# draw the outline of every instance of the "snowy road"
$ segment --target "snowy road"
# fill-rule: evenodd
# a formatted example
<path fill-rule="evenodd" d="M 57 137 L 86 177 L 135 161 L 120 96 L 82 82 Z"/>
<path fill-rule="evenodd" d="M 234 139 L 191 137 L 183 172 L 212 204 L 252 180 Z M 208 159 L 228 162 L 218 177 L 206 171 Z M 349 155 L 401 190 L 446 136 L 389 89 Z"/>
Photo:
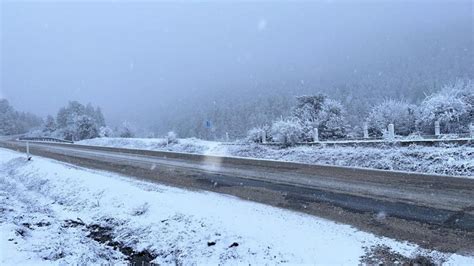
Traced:
<path fill-rule="evenodd" d="M 364 230 L 403 240 L 408 240 L 430 248 L 453 252 L 471 252 L 474 245 L 474 183 L 473 179 L 338 167 L 309 165 L 271 161 L 198 155 L 85 146 L 37 143 L 29 145 L 32 153 L 87 167 L 112 171 L 175 186 L 208 190 L 237 196 L 254 201 L 304 212 L 350 224 Z M 1 146 L 16 150 L 24 150 L 25 143 L 17 142 L 1 142 Z"/>

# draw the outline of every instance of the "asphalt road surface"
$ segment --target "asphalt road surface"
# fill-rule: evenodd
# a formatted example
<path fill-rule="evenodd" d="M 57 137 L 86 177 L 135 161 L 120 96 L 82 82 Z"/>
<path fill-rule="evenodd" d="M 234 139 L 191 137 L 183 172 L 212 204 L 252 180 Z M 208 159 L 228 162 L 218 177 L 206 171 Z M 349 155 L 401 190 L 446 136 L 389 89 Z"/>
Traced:
<path fill-rule="evenodd" d="M 419 174 L 354 168 L 303 164 L 255 159 L 211 156 L 166 152 L 150 151 L 51 143 L 30 143 L 30 152 L 35 155 L 51 158 L 85 167 L 116 172 L 121 174 L 164 184 L 190 189 L 207 190 L 237 196 L 245 199 L 299 211 L 351 225 L 359 229 L 394 238 L 414 242 L 424 247 L 470 255 L 474 254 L 474 179 L 448 176 Z M 25 152 L 26 142 L 2 140 L 0 147 Z"/>

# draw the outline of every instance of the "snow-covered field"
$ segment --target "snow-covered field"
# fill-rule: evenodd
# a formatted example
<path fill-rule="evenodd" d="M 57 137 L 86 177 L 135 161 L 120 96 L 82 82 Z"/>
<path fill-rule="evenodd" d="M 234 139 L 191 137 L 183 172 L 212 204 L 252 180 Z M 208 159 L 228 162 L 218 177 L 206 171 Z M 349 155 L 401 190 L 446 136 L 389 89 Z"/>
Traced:
<path fill-rule="evenodd" d="M 244 263 L 263 264 L 286 263 L 357 264 L 368 249 L 382 245 L 400 256 L 412 257 L 422 255 L 453 264 L 474 265 L 474 258 L 423 250 L 414 245 L 380 237 L 357 230 L 349 226 L 298 213 L 241 200 L 236 198 L 208 192 L 194 192 L 136 180 L 110 173 L 90 170 L 38 157 L 28 163 L 22 154 L 0 148 L 0 265 L 47 264 L 71 264 L 126 263 L 127 258 L 138 262 L 142 259 L 166 264 L 183 263 Z"/>
<path fill-rule="evenodd" d="M 162 150 L 203 154 L 248 157 L 269 159 L 316 164 L 325 164 L 343 166 L 364 167 L 369 168 L 439 174 L 474 177 L 474 145 L 468 145 L 459 146 L 453 145 L 447 145 L 431 147 L 416 145 L 401 147 L 380 144 L 376 147 L 331 146 L 321 147 L 315 147 L 302 146 L 286 148 L 253 144 L 228 145 L 218 142 L 207 141 L 196 139 L 179 139 L 177 143 L 168 145 L 164 139 L 134 139 L 112 138 L 98 138 L 79 142 L 78 144 L 153 150 Z"/>

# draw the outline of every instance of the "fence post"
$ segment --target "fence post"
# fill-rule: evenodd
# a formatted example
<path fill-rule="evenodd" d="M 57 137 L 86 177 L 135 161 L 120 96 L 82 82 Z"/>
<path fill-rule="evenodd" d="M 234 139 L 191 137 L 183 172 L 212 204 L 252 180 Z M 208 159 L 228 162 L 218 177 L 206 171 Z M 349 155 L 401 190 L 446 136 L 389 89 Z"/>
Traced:
<path fill-rule="evenodd" d="M 319 135 L 318 128 L 314 128 L 313 135 L 313 142 L 319 142 Z"/>
<path fill-rule="evenodd" d="M 440 123 L 438 119 L 436 122 L 435 120 L 435 136 L 439 136 L 440 134 Z"/>
<path fill-rule="evenodd" d="M 368 129 L 368 123 L 364 123 L 363 128 L 363 137 L 364 139 L 368 139 L 369 138 Z"/>
<path fill-rule="evenodd" d="M 226 132 L 226 141 L 229 142 L 230 141 L 229 134 L 230 133 Z"/>
<path fill-rule="evenodd" d="M 262 130 L 261 133 L 262 143 L 266 143 L 266 134 L 265 130 Z"/>
<path fill-rule="evenodd" d="M 31 159 L 29 145 L 29 141 L 27 141 L 26 144 L 26 148 L 27 160 L 30 161 Z"/>
<path fill-rule="evenodd" d="M 393 125 L 392 123 L 388 125 L 388 129 L 389 139 L 393 139 L 395 138 L 394 127 L 394 123 Z"/>
<path fill-rule="evenodd" d="M 472 123 L 471 123 L 469 128 L 470 130 L 470 138 L 474 139 L 474 124 Z"/>

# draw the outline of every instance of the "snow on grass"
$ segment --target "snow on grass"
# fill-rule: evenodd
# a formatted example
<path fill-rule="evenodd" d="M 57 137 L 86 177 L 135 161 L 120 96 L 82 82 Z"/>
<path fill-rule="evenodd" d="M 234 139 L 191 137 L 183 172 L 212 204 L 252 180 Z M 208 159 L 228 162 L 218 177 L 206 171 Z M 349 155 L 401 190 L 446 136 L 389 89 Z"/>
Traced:
<path fill-rule="evenodd" d="M 125 247 L 137 252 L 143 251 L 152 254 L 155 262 L 163 264 L 186 263 L 241 263 L 264 264 L 286 263 L 357 264 L 364 253 L 364 248 L 384 244 L 408 257 L 420 253 L 447 260 L 452 264 L 474 263 L 474 258 L 423 250 L 413 245 L 359 231 L 349 226 L 307 215 L 245 201 L 233 197 L 207 192 L 193 192 L 123 177 L 110 173 L 89 170 L 47 159 L 36 157 L 29 163 L 18 153 L 0 148 L 0 264 L 39 264 L 43 263 L 72 264 L 126 263 L 127 256 L 122 252 Z M 97 228 L 106 228 L 106 241 Z"/>
<path fill-rule="evenodd" d="M 379 144 L 373 147 L 349 146 L 302 146 L 283 148 L 276 146 L 271 146 L 243 143 L 236 145 L 227 145 L 219 142 L 207 141 L 196 139 L 179 139 L 178 143 L 166 145 L 166 139 L 132 139 L 110 138 L 99 138 L 80 142 L 77 144 L 152 150 L 161 150 L 212 155 L 235 156 L 278 160 L 314 164 L 325 164 L 341 166 L 372 168 L 376 169 L 406 171 L 461 176 L 474 177 L 474 148 L 472 144 L 460 145 L 442 145 L 430 147 L 417 145 L 405 146 L 399 146 Z"/>
<path fill-rule="evenodd" d="M 474 177 L 474 147 L 466 145 L 462 146 L 448 145 L 433 147 L 414 145 L 404 147 L 385 145 L 374 147 L 356 147 L 352 146 L 344 147 L 337 146 L 315 147 L 302 146 L 286 148 L 280 148 L 275 146 L 249 145 L 247 146 L 233 146 L 228 148 L 228 153 L 234 156 L 249 157 L 298 162 L 313 164 L 324 164 L 341 166 L 360 167 L 387 170 L 405 171 L 459 176 Z"/>

